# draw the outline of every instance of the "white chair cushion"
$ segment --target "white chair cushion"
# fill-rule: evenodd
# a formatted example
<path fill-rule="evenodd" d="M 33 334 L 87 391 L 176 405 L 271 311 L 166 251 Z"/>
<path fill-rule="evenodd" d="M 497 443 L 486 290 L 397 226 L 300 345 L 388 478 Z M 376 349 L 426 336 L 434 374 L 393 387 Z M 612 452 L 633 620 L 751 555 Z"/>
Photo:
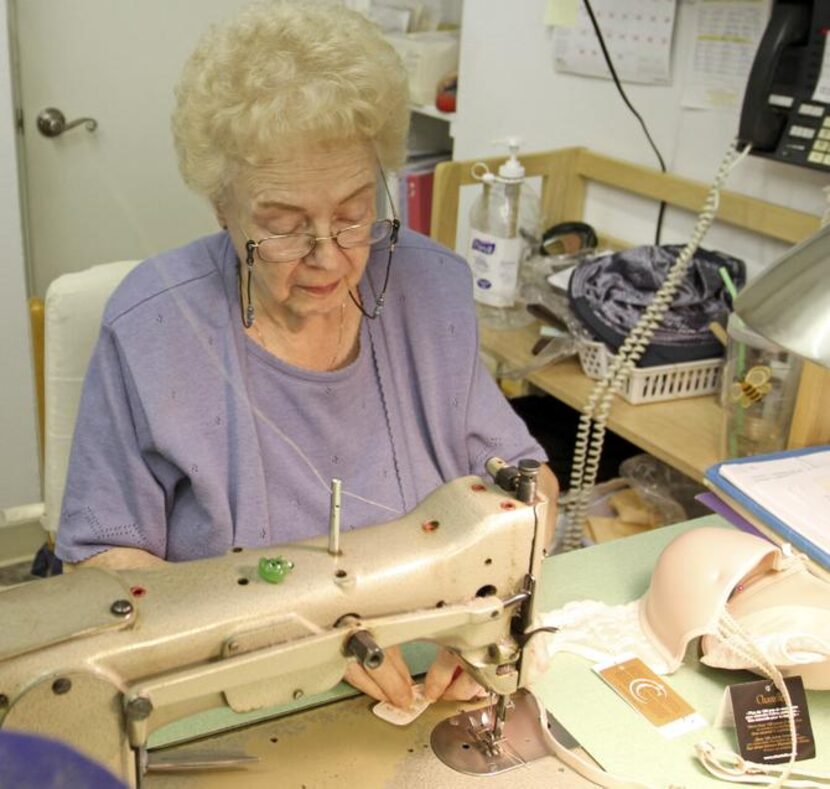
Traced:
<path fill-rule="evenodd" d="M 84 271 L 63 275 L 52 282 L 47 291 L 45 302 L 45 351 L 44 368 L 45 392 L 44 527 L 53 534 L 57 532 L 72 440 L 85 374 L 98 337 L 104 306 L 115 288 L 138 261 L 123 261 L 94 266 Z"/>

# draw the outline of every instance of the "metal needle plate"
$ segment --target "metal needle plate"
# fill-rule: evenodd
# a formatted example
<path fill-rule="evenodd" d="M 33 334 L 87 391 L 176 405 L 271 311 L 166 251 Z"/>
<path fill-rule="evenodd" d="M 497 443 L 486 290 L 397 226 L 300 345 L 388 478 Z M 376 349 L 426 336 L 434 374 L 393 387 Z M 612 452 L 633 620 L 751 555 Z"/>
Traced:
<path fill-rule="evenodd" d="M 486 747 L 483 733 L 492 729 L 496 708 L 490 706 L 459 714 L 447 719 L 436 726 L 431 735 L 431 745 L 434 752 L 443 763 L 460 772 L 471 775 L 493 775 L 508 771 L 552 754 L 546 740 L 547 734 L 540 726 L 539 709 L 531 694 L 521 690 L 512 697 L 503 730 L 503 738 L 496 752 Z"/>

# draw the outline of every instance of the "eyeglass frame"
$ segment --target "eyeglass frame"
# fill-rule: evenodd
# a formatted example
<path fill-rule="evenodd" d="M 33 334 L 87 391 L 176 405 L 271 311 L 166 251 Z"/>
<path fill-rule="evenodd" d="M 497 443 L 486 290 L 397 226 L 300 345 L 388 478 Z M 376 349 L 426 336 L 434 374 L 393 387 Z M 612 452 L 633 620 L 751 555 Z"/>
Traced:
<path fill-rule="evenodd" d="M 253 266 L 253 255 L 255 251 L 261 262 L 268 264 L 277 265 L 303 259 L 313 252 L 319 241 L 333 240 L 341 250 L 355 249 L 365 245 L 358 245 L 354 247 L 343 247 L 338 240 L 339 234 L 361 227 L 368 227 L 383 222 L 391 222 L 391 231 L 389 236 L 390 248 L 390 263 L 392 253 L 397 243 L 399 230 L 401 225 L 383 168 L 378 164 L 380 176 L 392 215 L 391 219 L 376 219 L 369 223 L 360 223 L 346 227 L 331 235 L 318 237 L 310 233 L 296 233 L 278 234 L 264 237 L 256 241 L 246 236 L 246 265 Z M 311 245 L 304 254 L 281 261 L 266 260 L 259 252 L 259 245 L 268 240 L 290 237 L 303 237 L 310 239 Z M 365 246 L 369 247 L 373 244 L 369 242 Z M 388 280 L 388 263 L 386 278 Z"/>

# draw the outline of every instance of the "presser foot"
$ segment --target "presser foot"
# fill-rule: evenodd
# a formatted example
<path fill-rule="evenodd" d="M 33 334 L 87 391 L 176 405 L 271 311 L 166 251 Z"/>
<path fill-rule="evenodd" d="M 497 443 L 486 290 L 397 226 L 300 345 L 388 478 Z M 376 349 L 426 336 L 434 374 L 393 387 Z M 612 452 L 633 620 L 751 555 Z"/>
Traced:
<path fill-rule="evenodd" d="M 525 690 L 518 690 L 507 703 L 506 715 L 498 726 L 498 704 L 460 713 L 443 721 L 433 729 L 430 742 L 433 751 L 440 760 L 448 766 L 462 773 L 470 775 L 496 775 L 530 763 L 550 754 L 545 732 L 541 729 L 538 706 L 530 693 Z"/>

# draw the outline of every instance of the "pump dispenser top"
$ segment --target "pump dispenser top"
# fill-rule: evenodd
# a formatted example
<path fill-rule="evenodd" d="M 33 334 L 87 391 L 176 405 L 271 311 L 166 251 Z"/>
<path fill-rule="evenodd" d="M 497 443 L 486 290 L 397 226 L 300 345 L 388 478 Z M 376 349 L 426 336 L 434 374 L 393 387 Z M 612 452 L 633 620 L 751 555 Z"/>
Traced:
<path fill-rule="evenodd" d="M 521 142 L 519 137 L 511 136 L 503 140 L 494 141 L 500 144 L 507 144 L 509 152 L 509 157 L 505 162 L 500 165 L 498 173 L 500 178 L 511 181 L 520 181 L 524 179 L 525 173 L 525 169 L 518 159 L 517 156 Z"/>

